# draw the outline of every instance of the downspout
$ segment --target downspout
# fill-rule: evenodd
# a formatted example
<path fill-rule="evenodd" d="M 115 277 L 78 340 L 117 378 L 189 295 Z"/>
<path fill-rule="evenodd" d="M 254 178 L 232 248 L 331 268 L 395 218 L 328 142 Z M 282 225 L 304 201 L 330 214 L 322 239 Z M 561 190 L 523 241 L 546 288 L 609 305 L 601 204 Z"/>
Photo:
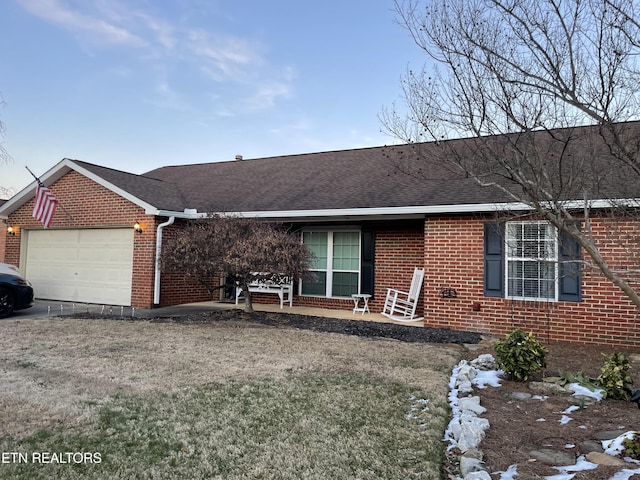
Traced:
<path fill-rule="evenodd" d="M 159 306 L 160 302 L 160 279 L 161 275 L 160 268 L 160 262 L 162 247 L 162 233 L 164 228 L 173 224 L 175 220 L 175 216 L 171 216 L 166 222 L 159 224 L 157 228 L 156 239 L 155 271 L 154 286 L 154 306 Z"/>

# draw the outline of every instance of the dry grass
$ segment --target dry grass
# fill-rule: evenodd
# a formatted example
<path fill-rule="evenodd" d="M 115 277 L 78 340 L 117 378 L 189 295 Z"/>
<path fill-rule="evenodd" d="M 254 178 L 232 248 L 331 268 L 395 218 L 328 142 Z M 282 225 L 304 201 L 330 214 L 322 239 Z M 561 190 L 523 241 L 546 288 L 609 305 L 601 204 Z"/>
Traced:
<path fill-rule="evenodd" d="M 451 368 L 459 360 L 460 350 L 449 346 L 405 343 L 382 339 L 369 339 L 236 322 L 183 325 L 142 321 L 58 319 L 50 320 L 5 320 L 0 323 L 0 452 L 100 452 L 101 464 L 58 465 L 8 462 L 0 464 L 1 478 L 273 478 L 439 478 L 439 465 L 442 459 L 442 434 L 447 422 L 447 384 Z M 429 409 L 422 412 L 424 398 Z"/>

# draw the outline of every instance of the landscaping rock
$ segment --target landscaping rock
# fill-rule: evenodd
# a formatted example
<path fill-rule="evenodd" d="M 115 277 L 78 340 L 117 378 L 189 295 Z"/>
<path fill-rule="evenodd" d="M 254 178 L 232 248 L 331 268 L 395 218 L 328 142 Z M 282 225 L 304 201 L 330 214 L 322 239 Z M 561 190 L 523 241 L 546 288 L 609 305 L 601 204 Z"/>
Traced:
<path fill-rule="evenodd" d="M 512 392 L 509 396 L 509 398 L 511 398 L 515 400 L 527 400 L 533 397 L 532 396 L 532 395 L 528 393 L 524 392 Z"/>
<path fill-rule="evenodd" d="M 612 440 L 626 433 L 628 431 L 626 430 L 614 430 L 612 431 L 604 431 L 595 433 L 594 438 L 601 441 Z"/>
<path fill-rule="evenodd" d="M 459 369 L 458 375 L 458 379 L 461 381 L 467 380 L 471 380 L 477 376 L 477 372 L 475 368 L 468 364 L 463 364 Z"/>
<path fill-rule="evenodd" d="M 575 455 L 565 451 L 560 451 L 543 448 L 542 449 L 534 450 L 529 453 L 531 457 L 547 465 L 555 466 L 559 465 L 563 466 L 572 465 L 576 463 Z"/>
<path fill-rule="evenodd" d="M 472 397 L 465 397 L 459 399 L 459 407 L 461 411 L 467 410 L 472 412 L 478 415 L 486 412 L 486 408 L 482 407 L 480 404 L 480 399 L 477 395 Z"/>
<path fill-rule="evenodd" d="M 460 459 L 460 471 L 462 476 L 466 479 L 471 472 L 477 472 L 486 471 L 484 463 L 480 460 L 473 458 L 462 456 Z"/>
<path fill-rule="evenodd" d="M 464 361 L 459 367 L 457 379 L 457 383 L 458 393 L 461 395 L 470 395 L 473 391 L 472 380 L 476 377 L 477 373 L 476 369 L 472 367 Z"/>
<path fill-rule="evenodd" d="M 484 437 L 486 429 L 489 428 L 489 424 L 488 420 L 476 416 L 468 413 L 463 413 L 460 415 L 459 426 L 459 435 L 456 439 L 458 443 L 458 448 L 463 452 L 468 450 L 477 448 Z"/>
<path fill-rule="evenodd" d="M 611 466 L 623 467 L 630 465 L 622 459 L 603 453 L 599 452 L 591 452 L 586 455 L 586 459 L 590 462 L 600 465 Z"/>
<path fill-rule="evenodd" d="M 496 370 L 496 365 L 495 358 L 490 354 L 484 354 L 479 356 L 475 359 L 470 362 L 470 365 L 475 369 L 488 371 L 489 370 Z"/>
<path fill-rule="evenodd" d="M 536 391 L 541 391 L 547 393 L 563 394 L 567 394 L 567 390 L 562 386 L 558 384 L 554 383 L 546 382 L 529 382 L 529 388 Z"/>
<path fill-rule="evenodd" d="M 603 449 L 601 443 L 595 440 L 588 440 L 580 443 L 580 451 L 585 454 L 593 452 L 603 453 Z"/>
<path fill-rule="evenodd" d="M 468 449 L 468 450 L 464 452 L 462 456 L 464 457 L 473 458 L 481 461 L 484 459 L 484 455 L 482 451 L 478 449 Z"/>
<path fill-rule="evenodd" d="M 458 392 L 461 395 L 469 395 L 474 392 L 473 391 L 473 387 L 471 381 L 467 379 L 458 382 L 457 386 Z"/>
<path fill-rule="evenodd" d="M 463 480 L 492 480 L 492 478 L 487 471 L 479 471 L 477 472 L 472 472 L 465 476 Z"/>

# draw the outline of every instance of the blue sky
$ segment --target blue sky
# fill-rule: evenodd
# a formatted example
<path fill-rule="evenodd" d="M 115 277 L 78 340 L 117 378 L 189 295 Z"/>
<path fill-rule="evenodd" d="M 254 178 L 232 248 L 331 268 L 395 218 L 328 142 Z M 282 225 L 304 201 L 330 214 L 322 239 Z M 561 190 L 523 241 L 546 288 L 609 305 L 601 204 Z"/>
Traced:
<path fill-rule="evenodd" d="M 381 131 L 379 111 L 401 100 L 400 79 L 409 66 L 420 67 L 426 59 L 394 19 L 392 0 L 268 0 L 5 0 L 0 3 L 0 59 L 0 91 L 5 104 L 0 110 L 0 119 L 6 126 L 4 145 L 14 162 L 0 166 L 0 186 L 20 190 L 31 182 L 25 164 L 40 176 L 65 156 L 138 174 L 165 165 L 231 160 L 238 154 L 252 158 L 383 145 L 395 142 Z"/>

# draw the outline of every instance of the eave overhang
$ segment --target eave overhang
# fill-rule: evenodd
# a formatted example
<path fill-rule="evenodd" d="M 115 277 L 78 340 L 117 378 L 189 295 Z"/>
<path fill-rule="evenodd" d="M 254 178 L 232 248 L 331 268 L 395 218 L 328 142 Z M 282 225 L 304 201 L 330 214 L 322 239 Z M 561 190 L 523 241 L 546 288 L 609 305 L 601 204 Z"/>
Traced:
<path fill-rule="evenodd" d="M 174 216 L 178 218 L 196 218 L 199 216 L 195 210 L 191 209 L 186 209 L 183 211 L 173 211 L 163 210 L 141 199 L 130 192 L 119 187 L 99 176 L 70 159 L 65 158 L 38 178 L 46 185 L 51 185 L 62 178 L 71 171 L 75 171 L 91 180 L 143 209 L 146 215 L 163 216 Z M 34 180 L 34 182 L 19 192 L 5 203 L 0 209 L 0 219 L 7 219 L 9 215 L 33 198 L 34 198 L 37 184 Z"/>
<path fill-rule="evenodd" d="M 429 216 L 452 214 L 488 214 L 502 212 L 512 212 L 516 213 L 533 212 L 534 208 L 526 203 L 518 202 L 504 202 L 500 203 L 415 206 L 366 208 L 304 210 L 256 211 L 214 212 L 213 214 L 267 219 L 275 221 L 292 221 L 299 222 L 303 221 L 342 220 L 386 220 L 417 219 Z M 629 207 L 640 207 L 640 199 L 618 199 L 612 200 L 575 201 L 568 201 L 562 202 L 562 207 L 570 210 L 599 209 L 607 209 L 624 206 Z"/>

